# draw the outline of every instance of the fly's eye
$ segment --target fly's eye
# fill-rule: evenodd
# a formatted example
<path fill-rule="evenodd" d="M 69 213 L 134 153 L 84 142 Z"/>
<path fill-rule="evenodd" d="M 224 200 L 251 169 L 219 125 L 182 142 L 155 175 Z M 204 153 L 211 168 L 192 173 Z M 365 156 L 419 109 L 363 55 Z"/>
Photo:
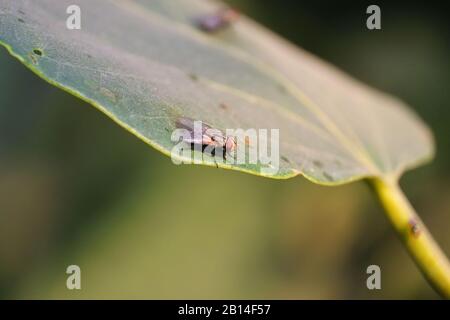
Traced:
<path fill-rule="evenodd" d="M 202 137 L 202 143 L 205 144 L 209 145 L 213 143 L 213 139 L 209 136 L 204 134 Z"/>
<path fill-rule="evenodd" d="M 222 13 L 222 18 L 226 21 L 231 23 L 232 22 L 236 21 L 239 17 L 239 12 L 233 9 L 227 8 L 229 9 L 225 9 Z"/>
<path fill-rule="evenodd" d="M 226 146 L 225 146 L 227 150 L 232 151 L 233 151 L 236 146 L 236 143 L 234 139 L 230 137 L 228 137 L 226 141 Z"/>

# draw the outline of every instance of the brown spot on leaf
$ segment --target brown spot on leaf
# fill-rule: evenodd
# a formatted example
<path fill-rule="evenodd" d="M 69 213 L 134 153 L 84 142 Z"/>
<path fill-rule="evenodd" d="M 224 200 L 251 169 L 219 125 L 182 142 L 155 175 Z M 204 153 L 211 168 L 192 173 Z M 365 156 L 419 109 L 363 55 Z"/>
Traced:
<path fill-rule="evenodd" d="M 228 105 L 224 103 L 220 103 L 219 105 L 219 109 L 220 108 L 223 110 L 228 110 L 229 109 Z"/>
<path fill-rule="evenodd" d="M 104 87 L 101 87 L 100 89 L 100 93 L 114 103 L 118 102 L 117 101 L 117 97 L 116 94 L 115 94 L 110 90 Z"/>

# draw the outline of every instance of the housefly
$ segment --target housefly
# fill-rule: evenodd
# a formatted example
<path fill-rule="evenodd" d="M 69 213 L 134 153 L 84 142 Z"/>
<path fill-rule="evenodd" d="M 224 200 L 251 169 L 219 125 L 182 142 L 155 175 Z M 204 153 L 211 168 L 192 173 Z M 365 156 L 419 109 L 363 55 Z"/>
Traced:
<path fill-rule="evenodd" d="M 237 11 L 230 8 L 224 8 L 213 14 L 203 16 L 199 18 L 197 22 L 199 27 L 204 31 L 209 32 L 213 32 L 217 31 L 226 27 L 238 19 L 239 15 Z"/>
<path fill-rule="evenodd" d="M 201 146 L 203 153 L 207 147 L 211 151 L 213 156 L 219 150 L 225 159 L 227 154 L 232 155 L 232 153 L 236 147 L 236 142 L 235 138 L 223 135 L 220 130 L 216 129 L 209 125 L 201 121 L 196 121 L 190 118 L 184 117 L 179 117 L 176 122 L 176 127 L 181 129 L 185 129 L 190 132 L 191 136 L 183 139 L 183 141 L 190 144 L 193 149 L 196 145 Z M 195 125 L 196 122 L 201 123 L 201 126 Z"/>

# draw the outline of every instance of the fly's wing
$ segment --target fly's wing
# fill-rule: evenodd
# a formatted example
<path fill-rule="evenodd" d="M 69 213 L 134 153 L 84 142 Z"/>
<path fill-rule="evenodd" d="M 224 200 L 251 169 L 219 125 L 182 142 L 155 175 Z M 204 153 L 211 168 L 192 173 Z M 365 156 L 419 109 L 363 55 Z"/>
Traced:
<path fill-rule="evenodd" d="M 209 136 L 216 144 L 224 146 L 226 141 L 226 137 L 224 135 L 222 130 L 209 127 L 211 128 L 207 128 L 205 132 L 205 135 Z"/>
<path fill-rule="evenodd" d="M 194 120 L 189 118 L 181 117 L 176 120 L 176 127 L 179 128 L 188 130 L 192 132 L 194 129 Z"/>
<path fill-rule="evenodd" d="M 179 117 L 176 121 L 176 127 L 179 128 L 185 129 L 191 131 L 189 132 L 194 132 L 195 124 L 196 121 L 200 121 L 201 120 L 196 120 L 186 117 Z M 202 127 L 201 134 L 203 135 L 207 130 L 211 128 L 212 127 L 202 121 Z"/>
<path fill-rule="evenodd" d="M 203 145 L 202 133 L 198 134 L 194 134 L 194 120 L 190 118 L 182 117 L 181 117 L 177 119 L 175 124 L 178 129 L 184 129 L 188 131 L 189 131 L 190 135 L 189 137 L 184 136 L 183 139 L 184 142 L 193 145 Z"/>
<path fill-rule="evenodd" d="M 190 138 L 184 138 L 183 141 L 189 144 L 194 145 L 203 145 L 204 143 L 202 138 L 188 137 Z"/>

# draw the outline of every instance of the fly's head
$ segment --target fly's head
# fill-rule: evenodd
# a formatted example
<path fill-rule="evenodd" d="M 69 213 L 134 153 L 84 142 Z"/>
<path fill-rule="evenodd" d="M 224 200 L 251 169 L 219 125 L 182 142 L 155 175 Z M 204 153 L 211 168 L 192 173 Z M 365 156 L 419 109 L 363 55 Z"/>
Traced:
<path fill-rule="evenodd" d="M 232 153 L 236 148 L 236 139 L 233 137 L 226 137 L 225 148 L 227 152 L 228 153 Z"/>

